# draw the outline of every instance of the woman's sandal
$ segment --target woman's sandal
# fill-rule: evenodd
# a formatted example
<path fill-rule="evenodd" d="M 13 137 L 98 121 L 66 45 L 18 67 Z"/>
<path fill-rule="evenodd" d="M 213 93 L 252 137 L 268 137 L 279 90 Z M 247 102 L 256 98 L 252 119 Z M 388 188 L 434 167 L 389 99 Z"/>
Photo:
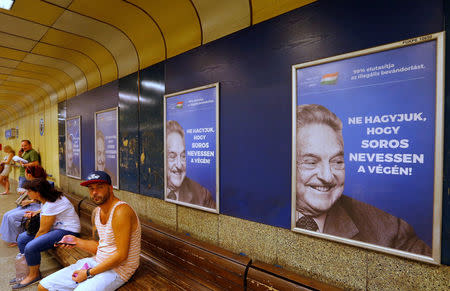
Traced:
<path fill-rule="evenodd" d="M 42 278 L 42 276 L 40 275 L 28 283 L 24 284 L 22 284 L 19 282 L 13 286 L 12 287 L 13 291 L 15 289 L 20 289 L 36 283 L 40 281 Z"/>

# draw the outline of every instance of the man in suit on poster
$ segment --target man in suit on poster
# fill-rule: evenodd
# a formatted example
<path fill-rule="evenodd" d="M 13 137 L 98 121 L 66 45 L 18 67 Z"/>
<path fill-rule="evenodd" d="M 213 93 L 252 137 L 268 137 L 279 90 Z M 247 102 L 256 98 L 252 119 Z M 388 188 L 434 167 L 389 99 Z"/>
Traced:
<path fill-rule="evenodd" d="M 423 255 L 431 256 L 431 248 L 417 237 L 413 228 L 406 222 L 368 204 L 358 201 L 343 194 L 345 178 L 344 143 L 342 133 L 342 121 L 333 113 L 323 106 L 314 104 L 297 106 L 296 138 L 297 160 L 296 187 L 296 227 L 386 247 L 392 248 Z"/>
<path fill-rule="evenodd" d="M 184 131 L 180 124 L 177 121 L 171 120 L 167 122 L 166 129 L 166 140 L 167 146 L 166 150 L 167 154 L 167 189 L 166 191 L 168 199 L 184 202 L 210 208 L 216 208 L 216 204 L 209 190 L 208 190 L 196 182 L 186 177 L 186 162 L 185 139 Z"/>
<path fill-rule="evenodd" d="M 75 165 L 73 159 L 74 154 L 73 149 L 73 141 L 74 137 L 71 133 L 68 137 L 66 147 L 66 153 L 67 169 L 66 174 L 71 176 L 78 177 L 80 176 L 78 165 Z"/>
<path fill-rule="evenodd" d="M 111 178 L 113 186 L 117 186 L 117 177 L 107 168 L 106 167 L 106 146 L 105 137 L 102 131 L 101 130 L 97 130 L 96 135 L 96 162 L 95 169 L 98 171 L 103 171 L 107 173 Z"/>

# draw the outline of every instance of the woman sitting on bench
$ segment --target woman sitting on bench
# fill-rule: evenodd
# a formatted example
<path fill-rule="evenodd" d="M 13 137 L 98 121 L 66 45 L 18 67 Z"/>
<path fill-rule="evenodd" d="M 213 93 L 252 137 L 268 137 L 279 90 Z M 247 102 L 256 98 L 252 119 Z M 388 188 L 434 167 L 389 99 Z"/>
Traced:
<path fill-rule="evenodd" d="M 37 211 L 41 209 L 41 204 L 37 201 L 35 201 L 26 197 L 26 193 L 22 193 L 22 196 L 20 197 L 21 201 L 17 200 L 16 202 L 18 205 L 17 207 L 9 211 L 4 214 L 0 228 L 1 239 L 9 243 L 8 246 L 13 247 L 17 246 L 17 236 L 24 230 L 21 226 L 21 222 L 23 218 L 27 211 Z M 32 180 L 37 178 L 41 178 L 46 179 L 47 175 L 45 171 L 42 167 L 37 165 L 38 166 L 30 166 L 25 169 L 25 176 L 27 180 Z"/>
<path fill-rule="evenodd" d="M 41 210 L 40 227 L 36 235 L 31 235 L 26 232 L 21 233 L 18 238 L 18 244 L 20 253 L 24 254 L 29 268 L 29 275 L 19 282 L 13 279 L 11 282 L 16 284 L 11 289 L 19 289 L 39 281 L 41 277 L 39 269 L 41 257 L 40 252 L 53 248 L 55 243 L 61 240 L 64 235 L 72 235 L 79 236 L 80 228 L 80 220 L 71 202 L 59 191 L 51 187 L 48 181 L 44 179 L 37 179 L 24 182 L 23 188 L 27 190 L 31 199 L 40 201 L 42 205 Z"/>

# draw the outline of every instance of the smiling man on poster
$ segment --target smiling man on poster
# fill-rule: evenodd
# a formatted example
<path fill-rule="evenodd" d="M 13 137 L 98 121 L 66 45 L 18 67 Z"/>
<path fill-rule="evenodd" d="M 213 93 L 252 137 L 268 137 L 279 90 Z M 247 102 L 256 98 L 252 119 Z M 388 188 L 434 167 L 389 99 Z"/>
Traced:
<path fill-rule="evenodd" d="M 297 106 L 296 144 L 297 158 L 295 218 L 297 228 L 300 228 L 387 247 L 423 255 L 431 256 L 431 248 L 417 237 L 413 228 L 406 222 L 368 204 L 358 201 L 343 194 L 345 181 L 344 143 L 342 133 L 342 122 L 337 116 L 322 105 L 309 104 Z"/>
<path fill-rule="evenodd" d="M 97 129 L 96 136 L 96 162 L 95 166 L 96 170 L 105 172 L 111 177 L 112 183 L 113 186 L 117 186 L 117 178 L 115 174 L 111 170 L 106 167 L 106 163 L 107 151 L 106 147 L 105 136 L 102 131 L 98 130 Z"/>
<path fill-rule="evenodd" d="M 215 208 L 216 204 L 209 190 L 208 190 L 196 182 L 186 177 L 186 151 L 184 130 L 178 122 L 173 120 L 169 120 L 166 125 L 167 157 L 167 198 L 173 200 L 184 202 L 210 208 Z"/>
<path fill-rule="evenodd" d="M 78 167 L 79 166 L 75 164 L 74 157 L 74 138 L 72 134 L 69 134 L 67 139 L 66 146 L 66 159 L 67 167 L 66 171 L 67 175 L 71 176 L 78 177 L 80 176 L 80 172 Z"/>

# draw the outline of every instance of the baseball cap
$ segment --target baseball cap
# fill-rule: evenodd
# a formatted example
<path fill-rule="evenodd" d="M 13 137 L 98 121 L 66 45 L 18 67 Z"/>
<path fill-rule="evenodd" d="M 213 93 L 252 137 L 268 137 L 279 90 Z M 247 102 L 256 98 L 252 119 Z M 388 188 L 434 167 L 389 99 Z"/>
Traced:
<path fill-rule="evenodd" d="M 79 184 L 82 186 L 88 186 L 89 184 L 96 183 L 105 183 L 111 185 L 111 179 L 109 175 L 106 172 L 102 171 L 93 171 L 87 176 L 86 181 L 85 181 Z"/>

